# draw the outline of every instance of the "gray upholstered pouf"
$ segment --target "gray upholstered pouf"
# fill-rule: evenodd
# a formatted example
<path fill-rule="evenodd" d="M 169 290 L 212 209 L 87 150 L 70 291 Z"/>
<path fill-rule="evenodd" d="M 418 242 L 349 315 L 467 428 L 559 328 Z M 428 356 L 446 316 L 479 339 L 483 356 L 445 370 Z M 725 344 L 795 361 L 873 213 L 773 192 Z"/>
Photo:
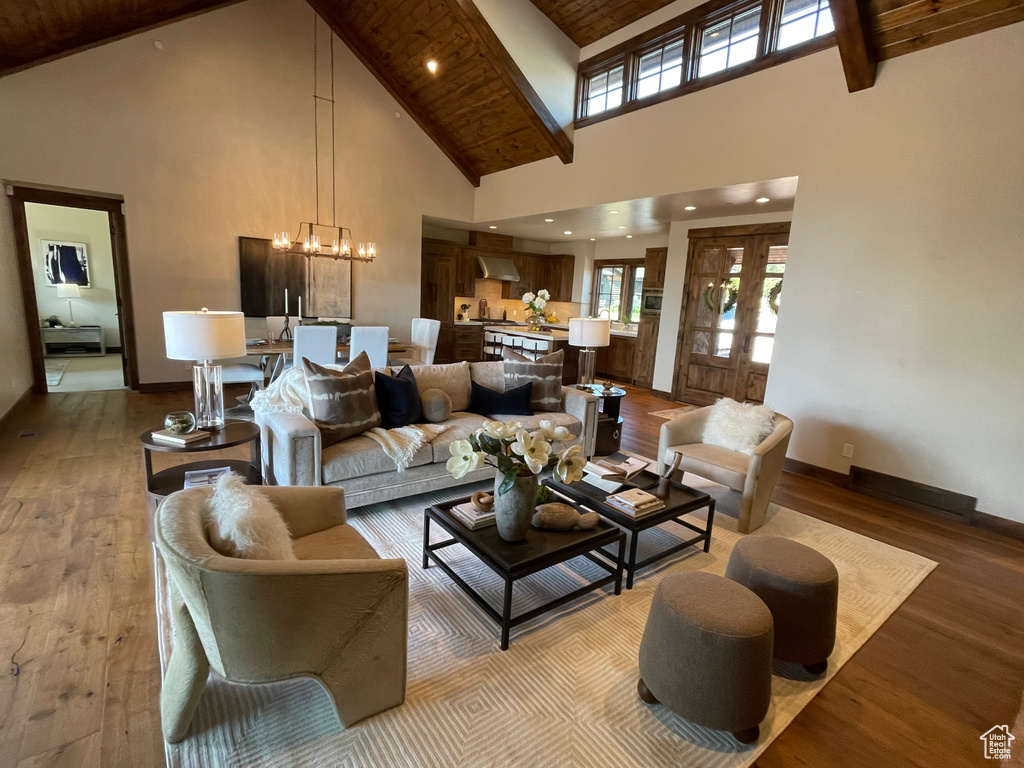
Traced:
<path fill-rule="evenodd" d="M 811 548 L 786 538 L 767 536 L 749 536 L 738 542 L 732 551 L 726 573 L 727 577 L 747 587 L 760 597 L 771 611 L 775 626 L 775 658 L 801 664 L 813 673 L 822 673 L 827 667 L 827 660 L 835 645 L 838 601 L 838 571 L 828 558 Z"/>
<path fill-rule="evenodd" d="M 648 703 L 660 702 L 678 715 L 702 726 L 731 731 L 743 742 L 757 740 L 760 723 L 768 711 L 771 695 L 773 626 L 771 614 L 763 602 L 747 588 L 722 577 L 700 571 L 668 575 L 656 589 L 639 653 L 640 680 L 638 686 L 641 698 Z"/>

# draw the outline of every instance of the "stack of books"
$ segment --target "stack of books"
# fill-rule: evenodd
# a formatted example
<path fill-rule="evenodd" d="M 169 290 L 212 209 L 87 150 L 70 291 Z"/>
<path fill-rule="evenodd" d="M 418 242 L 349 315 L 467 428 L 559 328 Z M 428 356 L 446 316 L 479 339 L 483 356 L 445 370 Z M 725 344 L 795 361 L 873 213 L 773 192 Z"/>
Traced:
<path fill-rule="evenodd" d="M 584 482 L 601 489 L 608 493 L 613 493 L 621 489 L 623 485 L 638 475 L 649 466 L 649 462 L 617 453 L 609 457 L 595 462 L 588 462 L 584 468 L 585 475 Z"/>
<path fill-rule="evenodd" d="M 608 505 L 633 517 L 638 517 L 665 508 L 665 503 L 649 492 L 636 488 L 632 488 L 609 496 L 605 499 Z"/>
<path fill-rule="evenodd" d="M 453 507 L 449 510 L 458 521 L 471 530 L 475 530 L 495 524 L 495 515 L 493 509 L 488 512 L 482 512 L 476 509 L 470 501 Z"/>
<path fill-rule="evenodd" d="M 209 437 L 209 432 L 198 430 L 184 434 L 178 434 L 165 430 L 151 432 L 151 436 L 153 440 L 171 445 L 184 446 L 205 439 Z"/>

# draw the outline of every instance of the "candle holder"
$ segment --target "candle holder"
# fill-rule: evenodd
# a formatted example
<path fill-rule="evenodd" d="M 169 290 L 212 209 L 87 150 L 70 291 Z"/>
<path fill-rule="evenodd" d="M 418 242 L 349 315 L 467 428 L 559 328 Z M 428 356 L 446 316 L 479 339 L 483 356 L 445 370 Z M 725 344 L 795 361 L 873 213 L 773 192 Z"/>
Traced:
<path fill-rule="evenodd" d="M 278 340 L 282 342 L 289 342 L 293 340 L 293 335 L 290 326 L 290 319 L 287 313 L 284 317 L 284 322 Z"/>

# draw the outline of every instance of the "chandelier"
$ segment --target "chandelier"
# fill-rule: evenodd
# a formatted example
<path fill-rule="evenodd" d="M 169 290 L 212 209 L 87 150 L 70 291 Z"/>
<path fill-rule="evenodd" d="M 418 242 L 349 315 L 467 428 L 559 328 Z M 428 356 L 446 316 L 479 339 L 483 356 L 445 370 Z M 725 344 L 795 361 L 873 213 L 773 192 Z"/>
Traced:
<path fill-rule="evenodd" d="M 314 76 L 313 86 L 314 112 L 314 141 L 316 204 L 316 222 L 300 222 L 297 237 L 293 240 L 289 231 L 274 232 L 272 243 L 273 250 L 302 254 L 311 257 L 320 256 L 353 261 L 372 262 L 376 259 L 377 249 L 375 242 L 353 243 L 351 229 L 336 225 L 335 127 L 334 50 L 334 35 L 332 30 L 330 38 L 330 97 L 321 96 L 318 91 L 318 34 L 319 18 L 314 10 L 314 33 L 313 38 Z M 320 102 L 329 103 L 331 112 L 331 169 L 332 197 L 331 224 L 320 222 L 320 185 L 319 122 L 317 118 L 317 108 Z"/>

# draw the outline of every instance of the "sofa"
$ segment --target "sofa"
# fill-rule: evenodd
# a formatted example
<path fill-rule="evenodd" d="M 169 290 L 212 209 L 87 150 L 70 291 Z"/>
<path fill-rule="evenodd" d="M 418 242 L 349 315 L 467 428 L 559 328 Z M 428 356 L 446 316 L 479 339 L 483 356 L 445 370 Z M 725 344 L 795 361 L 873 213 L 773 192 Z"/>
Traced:
<path fill-rule="evenodd" d="M 520 421 L 528 431 L 538 428 L 543 419 L 570 431 L 586 456 L 594 454 L 599 400 L 593 394 L 562 386 L 561 410 L 536 413 L 532 416 L 482 415 L 468 412 L 472 382 L 500 391 L 505 387 L 504 361 L 412 366 L 421 395 L 426 389 L 442 389 L 452 401 L 452 413 L 445 422 L 450 428 L 420 448 L 407 469 L 399 473 L 394 462 L 375 441 L 363 435 L 354 436 L 323 449 L 319 430 L 304 412 L 256 410 L 256 421 L 261 430 L 264 478 L 267 484 L 286 486 L 343 486 L 350 508 L 493 478 L 495 469 L 488 464 L 456 480 L 445 468 L 453 441 L 467 438 L 489 418 Z"/>

